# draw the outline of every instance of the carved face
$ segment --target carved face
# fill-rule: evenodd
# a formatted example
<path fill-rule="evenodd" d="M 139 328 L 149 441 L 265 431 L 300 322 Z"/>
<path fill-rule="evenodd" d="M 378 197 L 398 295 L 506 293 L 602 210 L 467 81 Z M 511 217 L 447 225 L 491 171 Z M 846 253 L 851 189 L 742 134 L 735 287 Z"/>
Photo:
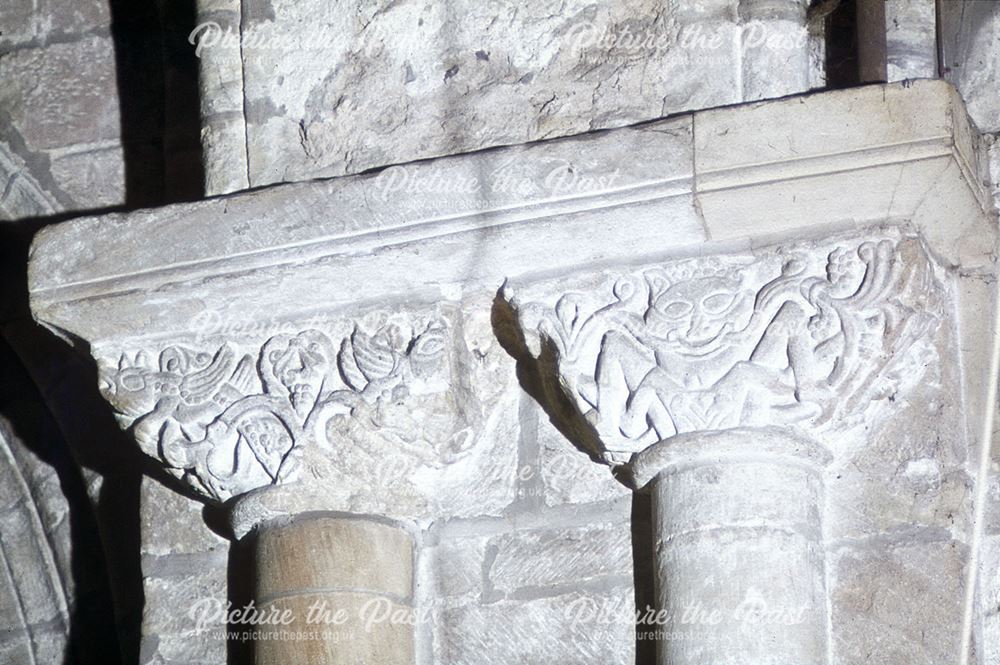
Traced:
<path fill-rule="evenodd" d="M 686 355 L 705 355 L 720 348 L 728 335 L 745 329 L 753 312 L 753 292 L 741 289 L 738 278 L 713 276 L 685 280 L 669 286 L 654 297 L 645 315 L 646 323 L 650 331 L 677 352 Z"/>
<path fill-rule="evenodd" d="M 261 371 L 268 393 L 286 393 L 294 409 L 304 418 L 312 408 L 321 394 L 325 380 L 333 365 L 334 355 L 330 341 L 323 333 L 310 329 L 296 335 L 279 335 L 269 340 L 262 350 L 261 361 Z"/>

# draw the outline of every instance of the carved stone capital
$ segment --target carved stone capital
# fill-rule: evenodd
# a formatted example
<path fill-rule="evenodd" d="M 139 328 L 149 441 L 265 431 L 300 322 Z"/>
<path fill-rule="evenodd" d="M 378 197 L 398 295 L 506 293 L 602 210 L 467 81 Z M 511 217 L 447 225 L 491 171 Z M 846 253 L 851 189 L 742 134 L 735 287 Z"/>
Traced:
<path fill-rule="evenodd" d="M 349 332 L 338 335 L 313 328 L 274 334 L 261 343 L 237 344 L 227 341 L 198 340 L 188 344 L 171 344 L 98 358 L 104 393 L 123 428 L 132 432 L 142 450 L 207 497 L 222 501 L 253 489 L 303 478 L 302 459 L 311 450 L 325 450 L 328 455 L 344 455 L 332 445 L 339 432 L 378 428 L 381 435 L 394 438 L 400 447 L 432 464 L 443 464 L 467 451 L 472 439 L 468 426 L 434 399 L 450 387 L 448 322 L 442 318 L 403 317 L 391 317 L 373 329 L 348 321 Z M 406 413 L 418 405 L 438 417 L 416 427 Z"/>
<path fill-rule="evenodd" d="M 685 433 L 783 425 L 805 428 L 818 435 L 867 417 L 890 404 L 920 379 L 934 347 L 926 342 L 942 320 L 942 289 L 919 239 L 908 234 L 888 231 L 868 237 L 844 237 L 830 242 L 780 246 L 765 250 L 667 261 L 621 271 L 611 270 L 578 283 L 568 280 L 521 289 L 508 284 L 504 295 L 515 311 L 536 356 L 549 359 L 559 375 L 554 382 L 596 434 L 593 454 L 610 464 L 621 464 L 654 444 Z"/>

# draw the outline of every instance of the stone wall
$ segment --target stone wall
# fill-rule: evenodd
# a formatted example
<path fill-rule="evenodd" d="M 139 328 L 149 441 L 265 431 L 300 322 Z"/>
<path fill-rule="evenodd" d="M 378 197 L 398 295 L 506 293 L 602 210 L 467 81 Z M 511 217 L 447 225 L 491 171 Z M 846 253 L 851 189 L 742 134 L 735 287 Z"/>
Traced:
<path fill-rule="evenodd" d="M 625 125 L 683 111 L 778 96 L 822 86 L 821 45 L 807 32 L 804 2 L 707 1 L 694 9 L 684 3 L 564 4 L 557 8 L 457 7 L 404 2 L 346 12 L 308 3 L 203 1 L 199 19 L 243 32 L 242 50 L 201 31 L 203 73 L 201 106 L 209 194 L 273 183 L 355 173 L 400 162 Z M 453 497 L 420 524 L 416 603 L 427 618 L 417 629 L 417 663 L 548 662 L 556 652 L 568 663 L 650 663 L 651 645 L 636 640 L 630 613 L 651 603 L 649 506 L 568 442 L 520 381 L 513 361 L 495 342 L 488 298 L 464 305 L 480 315 L 465 323 L 469 367 L 487 366 L 505 418 L 481 427 L 481 474 L 461 479 L 443 493 Z M 958 382 L 953 362 L 932 378 L 875 438 L 894 443 L 850 450 L 827 475 L 837 498 L 829 508 L 835 662 L 852 663 L 875 656 L 880 663 L 950 662 L 968 552 L 974 468 L 959 407 L 945 388 Z M 0 174 L 5 180 L 0 216 L 14 218 L 117 205 L 127 198 L 110 12 L 100 5 L 39 2 L 0 7 L 0 55 Z M 246 655 L 217 632 L 198 632 L 183 610 L 206 598 L 246 601 L 246 553 L 231 547 L 224 519 L 161 480 L 144 479 L 141 489 L 142 640 L 140 663 L 222 663 Z M 945 2 L 942 23 L 963 49 L 957 65 L 944 62 L 981 130 L 1000 130 L 994 106 L 996 16 L 981 6 L 960 17 Z M 888 7 L 891 79 L 931 76 L 927 3 L 898 1 Z M 981 663 L 993 662 L 1000 628 L 995 606 L 1000 529 L 992 509 L 982 559 Z M 44 597 L 32 606 L 61 608 L 36 622 L 39 650 L 58 649 L 66 628 L 66 601 Z M 990 276 L 950 274 L 948 288 L 985 301 Z M 955 345 L 956 330 L 942 329 L 934 344 L 943 355 Z M 20 628 L 0 649 L 23 650 L 27 633 Z M 601 608 L 603 618 L 574 623 L 571 617 Z M 57 558 L 67 559 L 65 538 L 54 537 Z M 48 517 L 56 530 L 64 527 L 57 507 Z"/>
<path fill-rule="evenodd" d="M 124 164 L 121 137 L 114 46 L 110 31 L 111 13 L 107 2 L 74 2 L 70 0 L 13 0 L 0 7 L 0 117 L 0 219 L 43 216 L 66 210 L 106 207 L 124 202 L 125 195 Z"/>
<path fill-rule="evenodd" d="M 584 0 L 530 4 L 396 3 L 386 7 L 360 2 L 337 8 L 325 3 L 276 0 L 204 0 L 195 39 L 201 46 L 206 163 L 209 194 L 280 182 L 355 173 L 390 164 L 631 124 L 683 111 L 786 95 L 822 86 L 822 41 L 806 27 L 805 0 L 733 0 L 595 3 Z"/>

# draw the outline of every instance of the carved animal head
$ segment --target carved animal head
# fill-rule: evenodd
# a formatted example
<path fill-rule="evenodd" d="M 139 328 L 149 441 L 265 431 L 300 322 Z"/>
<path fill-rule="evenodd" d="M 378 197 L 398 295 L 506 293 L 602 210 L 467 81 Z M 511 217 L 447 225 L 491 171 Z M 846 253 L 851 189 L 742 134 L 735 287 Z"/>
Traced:
<path fill-rule="evenodd" d="M 754 308 L 754 291 L 744 288 L 739 275 L 729 274 L 694 275 L 671 284 L 651 282 L 650 301 L 644 317 L 649 332 L 674 352 L 684 355 L 704 356 L 724 346 L 729 335 L 745 330 L 750 321 Z"/>
<path fill-rule="evenodd" d="M 106 378 L 102 384 L 102 393 L 120 414 L 132 419 L 152 412 L 161 398 L 178 395 L 183 376 L 171 368 L 154 369 L 152 361 L 142 352 L 130 359 L 125 353 L 120 357 L 117 372 Z"/>

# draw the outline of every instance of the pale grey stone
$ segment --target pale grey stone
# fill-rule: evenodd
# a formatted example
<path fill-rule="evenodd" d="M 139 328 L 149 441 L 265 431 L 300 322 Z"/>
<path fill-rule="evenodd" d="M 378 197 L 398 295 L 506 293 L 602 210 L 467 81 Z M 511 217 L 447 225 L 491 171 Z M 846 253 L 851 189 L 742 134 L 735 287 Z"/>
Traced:
<path fill-rule="evenodd" d="M 114 47 L 110 37 L 95 36 L 69 43 L 57 43 L 45 47 L 19 50 L 0 56 L 0 105 L 10 117 L 13 127 L 23 138 L 28 150 L 35 151 L 87 143 L 117 140 L 120 134 L 117 83 L 114 73 Z"/>
<path fill-rule="evenodd" d="M 63 40 L 72 35 L 84 35 L 97 31 L 106 31 L 110 23 L 110 8 L 108 3 L 86 0 L 82 1 L 66 0 L 11 0 L 0 7 L 0 51 L 14 47 L 47 42 L 51 40 Z"/>
<path fill-rule="evenodd" d="M 937 76 L 937 62 L 936 3 L 932 0 L 890 0 L 885 3 L 887 81 L 922 78 L 933 78 Z"/>
<path fill-rule="evenodd" d="M 571 665 L 622 665 L 633 663 L 635 658 L 634 608 L 631 590 L 621 589 L 612 594 L 602 595 L 571 594 L 525 601 L 501 601 L 487 605 L 470 605 L 442 611 L 438 614 L 434 628 L 434 662 L 456 665 L 479 665 L 483 663 L 534 663 L 549 662 L 555 657 L 560 664 Z"/>
<path fill-rule="evenodd" d="M 493 539 L 490 543 L 496 554 L 489 571 L 489 578 L 493 587 L 507 595 L 522 589 L 537 591 L 557 587 L 570 587 L 602 580 L 620 580 L 632 576 L 632 545 L 629 521 L 624 519 L 620 522 L 565 529 L 521 530 Z"/>
<path fill-rule="evenodd" d="M 250 172 L 251 185 L 357 172 L 380 165 L 623 125 L 681 111 L 806 90 L 809 86 L 811 61 L 802 8 L 778 19 L 764 15 L 743 29 L 734 0 L 695 4 L 633 2 L 611 5 L 575 0 L 553 13 L 541 5 L 469 5 L 447 8 L 405 1 L 383 9 L 363 6 L 355 13 L 336 11 L 326 5 L 278 0 L 254 0 L 245 6 L 243 54 Z M 758 73 L 744 95 L 739 81 Z"/>
<path fill-rule="evenodd" d="M 587 455 L 572 445 L 565 435 L 553 425 L 549 416 L 533 404 L 533 414 L 537 419 L 537 440 L 540 451 L 536 468 L 530 466 L 529 471 L 532 476 L 539 475 L 541 479 L 544 503 L 550 506 L 596 502 L 619 499 L 629 495 L 630 490 L 612 476 L 608 470 L 597 464 Z"/>
<path fill-rule="evenodd" d="M 897 543 L 873 540 L 870 544 L 841 549 L 832 561 L 831 599 L 833 614 L 833 662 L 847 664 L 868 661 L 889 665 L 907 665 L 917 662 L 942 663 L 955 662 L 958 656 L 967 552 L 964 546 L 954 541 Z"/>
<path fill-rule="evenodd" d="M 5 513 L 0 514 L 0 545 L 5 566 L 14 573 L 11 582 L 16 592 L 17 603 L 27 625 L 66 618 L 67 600 L 62 585 L 60 573 L 56 567 L 45 536 L 30 504 L 26 502 Z"/>
<path fill-rule="evenodd" d="M 990 0 L 964 0 L 964 2 L 939 3 L 941 34 L 942 66 L 946 78 L 954 83 L 966 101 L 968 112 L 980 130 L 986 132 L 1000 131 L 1000 103 L 997 96 L 991 92 L 996 90 L 1000 67 L 995 48 L 1000 32 L 1000 5 Z"/>
<path fill-rule="evenodd" d="M 224 629 L 223 624 L 212 624 L 199 632 L 198 616 L 213 616 L 198 613 L 221 602 L 224 607 L 227 600 L 226 558 L 221 557 L 197 559 L 190 558 L 184 563 L 178 563 L 177 567 L 191 571 L 185 574 L 166 577 L 145 577 L 142 582 L 145 601 L 142 620 L 142 631 L 143 635 L 158 636 L 171 635 L 190 639 L 192 647 L 197 651 L 199 639 L 209 632 Z"/>
<path fill-rule="evenodd" d="M 983 539 L 980 554 L 979 577 L 979 597 L 978 606 L 979 610 L 980 634 L 976 649 L 982 659 L 981 662 L 991 665 L 1000 661 L 1000 538 L 994 536 Z"/>
<path fill-rule="evenodd" d="M 222 665 L 227 663 L 227 646 L 224 633 L 220 631 L 208 631 L 194 638 L 187 635 L 180 636 L 167 634 L 159 636 L 156 653 L 169 663 L 183 663 L 187 665 Z"/>
<path fill-rule="evenodd" d="M 216 551 L 225 554 L 229 548 L 229 540 L 211 531 L 203 518 L 203 505 L 149 478 L 143 478 L 140 493 L 140 506 L 141 554 L 158 556 Z"/>
<path fill-rule="evenodd" d="M 461 596 L 467 601 L 482 595 L 484 588 L 484 570 L 488 538 L 484 536 L 471 536 L 447 539 L 432 547 L 428 547 L 420 554 L 421 564 L 419 577 L 431 586 L 429 596 L 435 604 L 450 597 Z"/>
<path fill-rule="evenodd" d="M 73 200 L 88 208 L 108 207 L 122 204 L 125 199 L 125 185 L 123 149 L 116 143 L 110 146 L 92 150 L 86 149 L 78 152 L 77 149 L 61 150 L 50 153 L 51 175 L 62 191 Z"/>

